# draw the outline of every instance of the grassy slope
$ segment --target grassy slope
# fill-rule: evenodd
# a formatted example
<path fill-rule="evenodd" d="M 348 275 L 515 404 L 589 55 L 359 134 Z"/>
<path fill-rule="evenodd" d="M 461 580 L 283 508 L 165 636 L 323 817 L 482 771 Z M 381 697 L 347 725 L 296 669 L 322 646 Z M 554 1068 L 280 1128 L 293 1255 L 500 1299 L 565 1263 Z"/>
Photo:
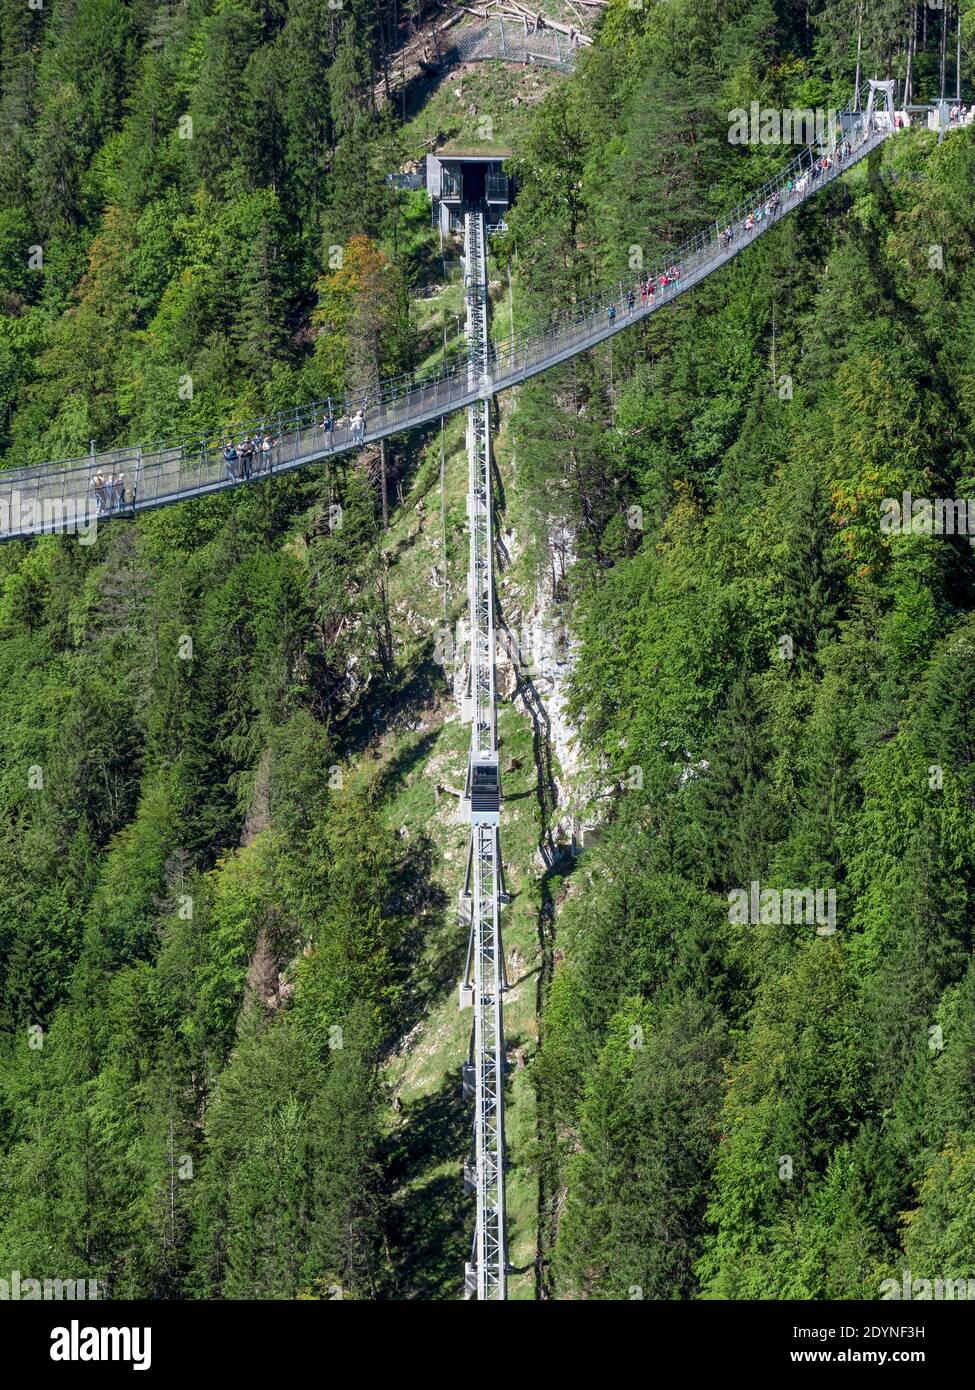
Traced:
<path fill-rule="evenodd" d="M 399 133 L 399 146 L 404 162 L 413 161 L 449 140 L 465 147 L 483 147 L 487 153 L 494 144 L 501 151 L 516 151 L 530 123 L 535 106 L 561 77 L 553 70 L 534 66 L 526 68 L 491 62 L 475 62 L 454 67 L 441 80 L 412 83 L 405 96 L 406 120 Z M 397 111 L 401 111 L 404 103 L 398 100 Z"/>

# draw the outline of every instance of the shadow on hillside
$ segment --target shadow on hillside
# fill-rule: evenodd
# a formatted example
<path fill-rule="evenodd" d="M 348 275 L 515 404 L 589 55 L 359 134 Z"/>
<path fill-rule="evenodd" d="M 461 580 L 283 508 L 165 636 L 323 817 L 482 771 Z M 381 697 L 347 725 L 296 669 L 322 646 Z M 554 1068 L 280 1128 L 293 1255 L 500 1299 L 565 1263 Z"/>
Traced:
<path fill-rule="evenodd" d="M 505 485 L 495 451 L 491 452 L 491 480 L 495 518 L 503 518 L 506 512 L 506 492 Z M 494 531 L 494 556 L 498 575 L 502 574 L 511 566 L 511 555 L 503 539 L 501 523 L 496 523 Z M 496 601 L 500 609 L 500 597 Z"/>
<path fill-rule="evenodd" d="M 434 707 L 447 694 L 442 667 L 432 659 L 433 643 L 431 639 L 428 656 L 425 651 L 407 678 L 377 682 L 369 687 L 365 698 L 360 701 L 350 716 L 343 731 L 343 747 L 352 756 L 361 754 L 373 740 L 387 732 L 401 732 L 417 721 L 420 715 Z"/>
<path fill-rule="evenodd" d="M 402 1038 L 429 1012 L 434 1002 L 454 987 L 464 964 L 469 928 L 451 907 L 451 900 L 431 875 L 436 845 L 425 836 L 412 844 L 399 875 L 412 924 L 403 948 L 409 965 L 408 986 L 397 1032 Z"/>
<path fill-rule="evenodd" d="M 408 987 L 397 1031 L 402 1037 L 428 1012 L 433 1003 L 454 985 L 463 966 L 469 928 L 460 922 L 452 899 L 434 878 L 434 866 L 439 850 L 434 840 L 421 831 L 414 832 L 406 849 L 396 881 L 399 908 L 407 913 L 413 923 L 402 948 L 409 968 Z M 383 769 L 377 782 L 377 793 L 382 802 L 388 802 L 411 773 L 426 762 L 440 730 L 434 730 L 423 735 L 397 753 Z"/>
<path fill-rule="evenodd" d="M 473 1220 L 473 1200 L 464 1194 L 462 1169 L 469 1142 L 470 1114 L 462 1099 L 459 1066 L 436 1092 L 404 1105 L 398 1130 L 389 1138 L 383 1164 L 391 1194 L 384 1223 L 391 1256 L 390 1297 L 398 1299 L 455 1299 L 462 1293 L 463 1265 L 469 1255 L 470 1227 Z M 424 1179 L 424 1174 L 447 1162 L 455 1171 Z"/>
<path fill-rule="evenodd" d="M 425 733 L 408 746 L 402 749 L 386 762 L 376 782 L 376 792 L 383 802 L 392 797 L 414 769 L 426 761 L 439 735 L 439 728 Z"/>
<path fill-rule="evenodd" d="M 436 1000 L 452 989 L 463 966 L 469 928 L 459 920 L 459 914 L 451 908 L 451 899 L 434 876 L 433 869 L 439 847 L 425 834 L 419 831 L 399 853 L 386 909 L 398 918 L 404 929 L 397 942 L 396 954 L 404 987 L 396 1018 L 395 1037 L 403 1038 L 427 1015 Z"/>

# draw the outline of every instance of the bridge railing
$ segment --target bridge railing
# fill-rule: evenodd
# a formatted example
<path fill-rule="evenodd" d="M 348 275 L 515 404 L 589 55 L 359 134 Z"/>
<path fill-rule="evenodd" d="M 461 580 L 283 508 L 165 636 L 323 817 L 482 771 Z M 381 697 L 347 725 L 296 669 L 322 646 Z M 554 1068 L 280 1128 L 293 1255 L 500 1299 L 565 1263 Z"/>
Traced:
<path fill-rule="evenodd" d="M 821 156 L 804 152 L 781 177 L 767 182 L 747 203 L 742 203 L 727 221 L 717 222 L 669 256 L 667 262 L 646 276 L 655 283 L 653 306 L 680 292 L 689 273 L 722 261 L 753 240 L 770 224 L 843 173 L 855 157 L 861 158 L 885 137 L 887 132 L 873 132 L 865 142 L 858 142 L 847 157 L 832 162 L 828 171 L 815 168 Z M 530 357 L 537 343 L 550 343 L 577 325 L 590 323 L 606 313 L 610 305 L 627 307 L 630 295 L 638 296 L 640 282 L 620 280 L 613 288 L 586 297 L 554 316 L 542 334 L 534 336 L 529 346 Z M 524 344 L 522 339 L 496 341 L 493 349 L 496 362 L 504 369 L 521 354 Z M 664 286 L 661 282 L 665 267 L 677 268 L 678 276 Z M 808 184 L 798 190 L 794 186 L 805 175 Z M 729 240 L 724 240 L 724 230 L 729 226 L 733 232 Z M 647 310 L 641 303 L 635 305 L 640 317 Z M 777 192 L 778 202 L 764 210 Z M 749 214 L 755 219 L 751 228 L 746 225 Z M 754 216 L 760 204 L 762 208 L 761 216 Z"/>

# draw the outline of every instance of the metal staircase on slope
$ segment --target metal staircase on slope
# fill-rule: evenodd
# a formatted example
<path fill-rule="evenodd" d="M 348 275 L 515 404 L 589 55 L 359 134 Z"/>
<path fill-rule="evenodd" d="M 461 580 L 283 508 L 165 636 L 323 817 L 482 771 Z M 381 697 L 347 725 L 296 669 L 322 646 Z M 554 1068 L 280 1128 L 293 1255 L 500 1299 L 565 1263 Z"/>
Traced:
<path fill-rule="evenodd" d="M 465 1089 L 474 1099 L 473 1164 L 466 1169 L 476 1194 L 476 1215 L 472 1254 L 466 1269 L 465 1294 L 502 1301 L 506 1296 L 503 1092 L 505 1069 L 502 998 L 505 981 L 499 914 L 504 896 L 499 834 L 501 799 L 496 710 L 490 416 L 491 383 L 488 370 L 488 308 L 485 224 L 481 211 L 467 211 L 465 218 L 465 247 L 469 386 L 481 393 L 469 407 L 467 437 L 469 468 L 468 511 L 470 551 L 468 582 L 470 649 L 467 704 L 471 715 L 471 737 L 464 801 L 471 828 L 467 875 L 461 901 L 470 913 L 470 934 L 465 977 L 460 989 L 460 1007 L 471 1006 L 474 1014 L 469 1058 L 465 1068 Z"/>

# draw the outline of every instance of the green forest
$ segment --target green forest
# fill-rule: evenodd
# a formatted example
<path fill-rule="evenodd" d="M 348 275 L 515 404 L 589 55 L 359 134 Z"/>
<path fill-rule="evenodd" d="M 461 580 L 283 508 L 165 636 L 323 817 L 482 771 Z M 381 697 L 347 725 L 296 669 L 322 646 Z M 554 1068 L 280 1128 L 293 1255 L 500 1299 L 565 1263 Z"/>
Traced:
<path fill-rule="evenodd" d="M 939 135 L 922 124 L 896 136 L 670 307 L 494 401 L 500 624 L 513 629 L 539 610 L 567 652 L 557 741 L 516 660 L 500 689 L 508 964 L 510 1291 L 519 1300 L 879 1300 L 885 1279 L 975 1280 L 975 558 L 968 537 L 883 530 L 883 499 L 975 496 L 975 124 Z M 59 535 L 0 546 L 0 1274 L 95 1280 L 111 1299 L 461 1299 L 475 1205 L 462 1184 L 471 1118 L 460 1089 L 468 1025 L 456 1006 L 467 936 L 456 911 L 467 840 L 454 815 L 467 752 L 442 639 L 465 612 L 467 550 L 465 421 L 458 416 L 332 461 L 101 527 L 93 546 Z M 497 142 L 518 194 L 490 249 L 493 332 L 528 329 L 662 258 L 776 174 L 793 150 L 728 140 L 734 108 L 843 109 L 866 78 L 895 78 L 898 106 L 972 94 L 973 0 L 617 0 L 586 10 L 591 37 L 570 72 L 492 63 L 406 66 L 415 39 L 454 7 L 406 0 L 0 0 L 0 460 L 5 469 L 219 429 L 436 365 L 463 346 L 460 247 L 439 239 L 426 193 L 390 182 L 446 139 Z M 836 929 L 734 919 L 729 897 L 750 887 L 833 891 Z"/>

